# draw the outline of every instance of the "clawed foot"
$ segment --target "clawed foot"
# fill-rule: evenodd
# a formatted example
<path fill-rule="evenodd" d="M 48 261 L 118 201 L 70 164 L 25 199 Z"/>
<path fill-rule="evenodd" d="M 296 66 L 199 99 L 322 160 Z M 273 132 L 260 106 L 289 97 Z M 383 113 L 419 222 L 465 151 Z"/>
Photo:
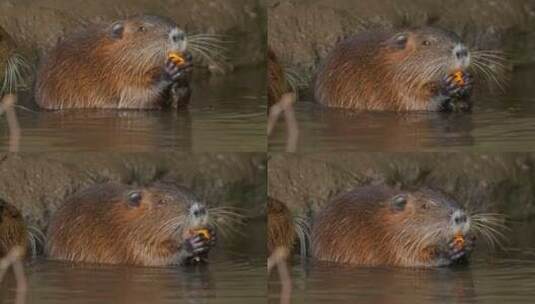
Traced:
<path fill-rule="evenodd" d="M 457 99 L 461 99 L 469 97 L 472 91 L 473 87 L 473 78 L 470 74 L 466 72 L 462 72 L 461 79 L 455 79 L 457 78 L 454 74 L 446 76 L 443 80 L 442 89 L 441 93 L 445 96 Z"/>
<path fill-rule="evenodd" d="M 185 52 L 185 62 L 179 65 L 169 59 L 168 58 L 164 68 L 166 78 L 171 82 L 175 82 L 187 76 L 191 72 L 193 67 L 192 58 L 191 54 Z"/>
<path fill-rule="evenodd" d="M 448 256 L 449 260 L 456 264 L 466 263 L 474 247 L 475 243 L 475 237 L 471 236 L 466 238 L 464 246 L 458 246 L 455 241 L 450 242 L 448 246 Z"/>
<path fill-rule="evenodd" d="M 189 238 L 184 241 L 184 248 L 190 257 L 190 262 L 201 262 L 207 255 L 211 248 L 215 246 L 216 240 L 217 238 L 215 230 L 212 228 L 208 228 L 210 237 L 209 239 L 200 234 L 198 234 Z"/>

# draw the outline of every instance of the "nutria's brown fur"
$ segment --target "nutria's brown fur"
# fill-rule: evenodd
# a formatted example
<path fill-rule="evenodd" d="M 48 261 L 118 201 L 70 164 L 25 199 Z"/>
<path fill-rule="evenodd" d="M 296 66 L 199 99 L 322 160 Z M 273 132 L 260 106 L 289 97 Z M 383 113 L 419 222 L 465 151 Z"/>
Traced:
<path fill-rule="evenodd" d="M 312 233 L 312 255 L 318 259 L 337 262 L 371 266 L 384 265 L 414 267 L 424 267 L 443 266 L 465 260 L 472 248 L 472 230 L 471 219 L 454 200 L 440 193 L 429 190 L 401 191 L 381 186 L 368 186 L 343 194 L 328 204 L 315 218 Z M 461 248 L 452 245 L 452 241 L 457 233 L 465 235 L 466 245 Z"/>
<path fill-rule="evenodd" d="M 25 58 L 20 54 L 13 39 L 0 27 L 0 98 L 4 95 L 14 93 L 19 90 L 25 88 L 29 82 L 30 77 L 33 73 Z"/>
<path fill-rule="evenodd" d="M 188 102 L 190 94 L 189 83 L 191 68 L 191 57 L 186 53 L 187 63 L 178 66 L 168 59 L 169 52 L 186 52 L 187 42 L 185 34 L 171 19 L 153 16 L 141 16 L 118 21 L 111 24 L 91 26 L 61 41 L 48 54 L 41 65 L 37 76 L 36 89 L 36 101 L 39 106 L 46 109 L 85 108 L 157 109 L 182 106 Z"/>
<path fill-rule="evenodd" d="M 80 262 L 157 266 L 183 264 L 199 257 L 204 258 L 215 241 L 214 237 L 208 239 L 192 234 L 190 230 L 210 227 L 210 218 L 208 210 L 192 196 L 188 190 L 168 185 L 158 184 L 146 187 L 136 187 L 110 183 L 93 186 L 71 198 L 57 210 L 51 219 L 47 234 L 46 252 L 50 258 Z"/>
<path fill-rule="evenodd" d="M 284 252 L 288 253 L 292 253 L 294 249 L 299 248 L 301 256 L 307 256 L 308 245 L 310 241 L 310 229 L 308 221 L 301 217 L 293 215 L 285 203 L 270 197 L 268 197 L 267 208 L 267 243 L 268 255 L 270 255 L 278 248 L 284 249 Z"/>
<path fill-rule="evenodd" d="M 317 71 L 315 82 L 314 94 L 317 101 L 327 106 L 352 109 L 367 110 L 408 111 L 415 110 L 431 111 L 448 110 L 469 110 L 471 105 L 469 98 L 472 85 L 471 76 L 466 72 L 471 62 L 471 55 L 455 33 L 437 28 L 426 27 L 399 31 L 371 31 L 363 32 L 340 43 L 327 57 Z M 457 85 L 450 76 L 453 72 L 463 70 L 466 85 L 462 86 Z"/>
<path fill-rule="evenodd" d="M 16 246 L 18 246 L 26 251 L 26 247 L 28 238 L 28 232 L 22 216 L 16 208 L 10 204 L 0 199 L 0 258 L 6 255 L 10 250 Z"/>
<path fill-rule="evenodd" d="M 16 46 L 13 40 L 1 26 L 0 29 L 0 80 L 4 81 L 3 80 L 4 76 L 4 72 L 7 67 L 7 59 L 12 55 L 16 48 Z"/>
<path fill-rule="evenodd" d="M 268 86 L 268 106 L 270 107 L 281 100 L 282 95 L 291 91 L 291 89 L 287 82 L 284 71 L 277 58 L 273 50 L 269 46 L 267 52 Z"/>
<path fill-rule="evenodd" d="M 292 214 L 285 204 L 273 198 L 268 198 L 267 207 L 267 243 L 268 255 L 271 255 L 275 249 L 280 247 L 285 248 L 288 253 L 292 251 L 296 238 L 295 227 Z"/>

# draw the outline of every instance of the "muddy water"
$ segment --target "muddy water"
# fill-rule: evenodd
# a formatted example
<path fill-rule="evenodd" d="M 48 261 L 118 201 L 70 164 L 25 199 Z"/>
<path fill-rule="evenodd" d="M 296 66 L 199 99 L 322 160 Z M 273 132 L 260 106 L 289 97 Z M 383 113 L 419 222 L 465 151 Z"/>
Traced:
<path fill-rule="evenodd" d="M 438 303 L 532 303 L 535 296 L 535 239 L 532 235 L 523 239 L 520 235 L 528 235 L 535 227 L 535 223 L 516 228 L 512 237 L 518 237 L 502 251 L 498 250 L 490 252 L 486 248 L 475 252 L 471 265 L 432 269 L 414 269 L 383 267 L 375 268 L 359 267 L 314 261 L 302 262 L 297 259 L 292 267 L 293 286 L 292 303 Z M 275 303 L 281 286 L 275 276 L 269 279 L 269 293 L 270 303 Z"/>
<path fill-rule="evenodd" d="M 535 66 L 516 69 L 514 73 L 510 85 L 505 94 L 496 94 L 488 93 L 473 97 L 475 106 L 472 114 L 414 113 L 403 114 L 384 112 L 353 112 L 345 110 L 328 109 L 308 100 L 301 101 L 296 104 L 296 113 L 299 126 L 299 139 L 297 151 L 306 152 L 355 151 L 489 151 L 530 151 L 535 150 L 535 90 L 532 80 L 535 76 Z M 269 143 L 269 151 L 284 151 L 286 136 L 283 127 L 281 123 Z"/>
<path fill-rule="evenodd" d="M 34 109 L 26 110 L 18 107 L 17 111 L 22 133 L 20 144 L 20 151 L 129 151 L 133 152 L 158 151 L 179 151 L 208 152 L 213 151 L 244 152 L 265 151 L 266 147 L 265 129 L 266 123 L 265 74 L 264 69 L 252 68 L 233 72 L 226 76 L 197 76 L 193 83 L 193 94 L 190 108 L 185 111 L 140 111 L 76 110 L 49 112 Z M 7 149 L 8 139 L 6 122 L 3 117 L 0 121 L 0 151 Z M 31 104 L 30 100 L 22 100 L 20 104 Z"/>
<path fill-rule="evenodd" d="M 266 281 L 265 238 L 259 238 L 258 235 L 265 235 L 265 223 L 255 223 L 246 228 L 252 238 L 244 238 L 211 252 L 211 262 L 203 266 L 179 267 L 136 267 L 105 265 L 76 264 L 53 261 L 48 261 L 43 257 L 31 262 L 26 268 L 29 287 L 25 303 L 53 303 L 58 304 L 65 303 L 144 303 L 158 304 L 165 303 L 230 303 L 266 303 L 267 288 Z M 16 295 L 14 277 L 10 274 L 0 286 L 0 303 L 12 303 Z"/>

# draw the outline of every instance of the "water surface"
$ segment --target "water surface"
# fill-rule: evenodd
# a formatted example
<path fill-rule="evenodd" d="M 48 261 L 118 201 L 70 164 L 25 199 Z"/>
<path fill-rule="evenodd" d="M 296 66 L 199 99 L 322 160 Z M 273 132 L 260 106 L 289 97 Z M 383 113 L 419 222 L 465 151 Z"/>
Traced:
<path fill-rule="evenodd" d="M 515 69 L 509 87 L 504 94 L 496 94 L 491 92 L 475 95 L 473 112 L 464 114 L 430 113 L 357 112 L 346 110 L 326 108 L 309 100 L 298 101 L 295 109 L 299 127 L 299 138 L 296 151 L 307 152 L 351 151 L 490 151 L 535 151 L 535 87 L 532 82 L 535 77 L 535 65 Z M 283 124 L 279 124 L 278 128 L 269 141 L 269 151 L 284 151 L 286 136 Z"/>
<path fill-rule="evenodd" d="M 256 223 L 245 230 L 251 233 L 248 237 L 223 248 L 216 248 L 210 255 L 210 263 L 206 265 L 166 267 L 138 267 L 115 265 L 78 264 L 47 260 L 43 258 L 39 258 L 26 265 L 26 272 L 29 286 L 26 303 L 44 304 L 48 303 L 61 304 L 81 303 L 85 304 L 120 303 L 158 304 L 171 303 L 226 303 L 230 304 L 267 303 L 267 283 L 265 252 L 265 237 L 258 237 L 265 234 L 265 223 Z M 14 276 L 10 273 L 0 285 L 0 303 L 13 303 L 16 295 Z"/>
<path fill-rule="evenodd" d="M 315 261 L 300 261 L 296 258 L 291 269 L 293 285 L 292 303 L 416 303 L 533 303 L 535 296 L 535 239 L 531 233 L 535 227 L 535 222 L 518 228 L 511 234 L 512 240 L 504 250 L 490 250 L 477 247 L 470 265 L 430 269 L 417 269 L 386 267 L 362 267 Z M 278 278 L 273 274 L 269 280 L 269 293 L 270 303 L 277 303 L 280 286 Z"/>
<path fill-rule="evenodd" d="M 21 97 L 20 105 L 30 105 L 30 111 L 18 107 L 17 112 L 22 132 L 20 143 L 20 151 L 28 152 L 37 151 L 122 151 L 143 152 L 157 150 L 161 151 L 224 152 L 245 152 L 266 151 L 266 118 L 265 71 L 262 67 L 239 70 L 225 76 L 214 76 L 200 75 L 195 78 L 192 84 L 193 93 L 189 109 L 181 111 L 91 110 L 40 111 L 32 106 L 31 97 Z M 0 117 L 0 151 L 8 149 L 8 138 L 6 120 Z"/>

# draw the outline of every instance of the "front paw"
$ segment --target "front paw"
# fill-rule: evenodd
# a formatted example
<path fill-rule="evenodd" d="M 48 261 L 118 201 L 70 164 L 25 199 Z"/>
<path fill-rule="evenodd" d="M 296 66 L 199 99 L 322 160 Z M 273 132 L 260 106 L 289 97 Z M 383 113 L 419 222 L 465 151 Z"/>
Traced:
<path fill-rule="evenodd" d="M 443 79 L 441 87 L 442 87 L 441 91 L 442 95 L 446 96 L 451 98 L 460 99 L 466 98 L 470 96 L 473 88 L 474 81 L 472 75 L 466 72 L 458 72 L 447 76 Z"/>
<path fill-rule="evenodd" d="M 461 246 L 454 240 L 449 243 L 448 250 L 448 258 L 452 263 L 456 264 L 460 264 L 467 263 L 470 255 L 475 245 L 475 237 L 471 236 L 472 237 L 466 237 L 463 245 Z"/>
<path fill-rule="evenodd" d="M 172 59 L 168 58 L 164 67 L 164 73 L 167 79 L 171 82 L 175 82 L 182 79 L 187 78 L 191 72 L 193 68 L 192 58 L 190 54 L 186 52 L 184 62 L 180 64 L 175 63 Z"/>
<path fill-rule="evenodd" d="M 193 256 L 200 255 L 208 253 L 211 248 L 215 246 L 216 238 L 216 234 L 214 228 L 208 228 L 208 237 L 202 234 L 196 234 L 189 238 L 184 241 L 184 248 L 189 254 Z"/>

